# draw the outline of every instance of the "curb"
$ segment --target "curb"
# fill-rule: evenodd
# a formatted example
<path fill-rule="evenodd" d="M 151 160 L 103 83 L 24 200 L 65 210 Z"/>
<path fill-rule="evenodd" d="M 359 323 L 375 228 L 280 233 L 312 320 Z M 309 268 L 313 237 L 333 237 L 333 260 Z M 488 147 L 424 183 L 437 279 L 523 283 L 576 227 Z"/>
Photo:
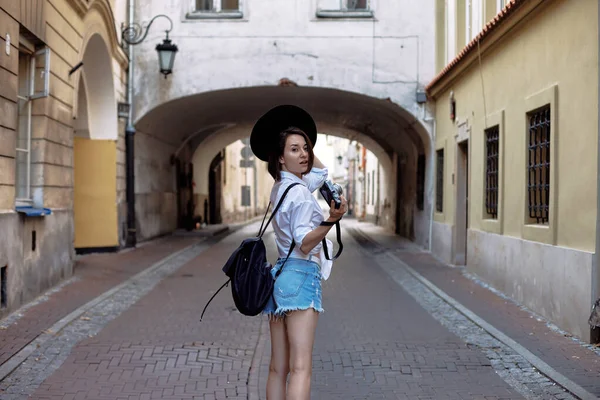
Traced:
<path fill-rule="evenodd" d="M 248 395 L 248 400 L 260 400 L 260 370 L 263 357 L 265 345 L 267 341 L 267 337 L 269 334 L 267 320 L 262 318 L 257 344 L 255 348 L 249 372 L 248 383 L 249 388 Z"/>

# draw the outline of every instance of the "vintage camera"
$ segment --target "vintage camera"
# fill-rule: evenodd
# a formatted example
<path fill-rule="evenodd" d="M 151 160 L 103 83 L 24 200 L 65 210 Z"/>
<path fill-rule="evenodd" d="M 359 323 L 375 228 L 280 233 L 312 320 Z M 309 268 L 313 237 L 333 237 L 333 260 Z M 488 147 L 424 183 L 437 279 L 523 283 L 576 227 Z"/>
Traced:
<path fill-rule="evenodd" d="M 332 200 L 334 201 L 336 209 L 339 209 L 341 205 L 341 196 L 343 193 L 343 189 L 339 184 L 326 180 L 319 190 L 321 194 L 326 201 L 329 206 Z"/>

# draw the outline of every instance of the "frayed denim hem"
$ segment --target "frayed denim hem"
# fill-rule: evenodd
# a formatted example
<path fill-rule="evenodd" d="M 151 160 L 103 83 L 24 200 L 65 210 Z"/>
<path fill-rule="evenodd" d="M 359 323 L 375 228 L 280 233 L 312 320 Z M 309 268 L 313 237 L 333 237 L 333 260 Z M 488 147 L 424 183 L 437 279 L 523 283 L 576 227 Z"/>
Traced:
<path fill-rule="evenodd" d="M 309 306 L 307 307 L 281 307 L 277 309 L 274 313 L 267 313 L 268 321 L 277 321 L 285 318 L 290 313 L 294 311 L 301 311 L 311 309 L 315 310 L 319 314 L 325 313 L 323 308 L 317 308 L 313 306 Z"/>

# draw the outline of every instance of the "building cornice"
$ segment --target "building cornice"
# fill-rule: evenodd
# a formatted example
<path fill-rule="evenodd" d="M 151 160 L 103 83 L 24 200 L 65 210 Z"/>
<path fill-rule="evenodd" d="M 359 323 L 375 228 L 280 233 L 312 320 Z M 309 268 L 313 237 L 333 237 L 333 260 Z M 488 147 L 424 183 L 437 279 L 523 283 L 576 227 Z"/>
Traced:
<path fill-rule="evenodd" d="M 427 85 L 425 89 L 429 98 L 436 99 L 438 95 L 442 92 L 468 68 L 477 61 L 479 56 L 495 47 L 503 38 L 506 34 L 529 17 L 531 12 L 544 3 L 548 3 L 552 0 L 512 0 L 505 6 L 503 10 L 487 23 L 485 27 L 474 39 L 470 41 L 450 63 Z"/>
<path fill-rule="evenodd" d="M 70 4 L 80 17 L 83 17 L 87 12 L 88 11 L 93 0 L 67 0 L 67 3 Z"/>

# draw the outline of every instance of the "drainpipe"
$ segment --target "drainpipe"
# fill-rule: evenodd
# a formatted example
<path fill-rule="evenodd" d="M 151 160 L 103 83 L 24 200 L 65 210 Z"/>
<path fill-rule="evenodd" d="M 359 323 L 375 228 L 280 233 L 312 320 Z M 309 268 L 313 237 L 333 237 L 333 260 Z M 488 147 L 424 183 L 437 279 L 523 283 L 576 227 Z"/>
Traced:
<path fill-rule="evenodd" d="M 595 250 L 592 262 L 592 295 L 591 302 L 593 305 L 600 296 L 600 279 L 599 262 L 600 240 L 600 121 L 598 122 L 597 145 L 597 200 L 596 223 L 596 233 Z M 590 329 L 590 343 L 596 343 L 600 342 L 600 328 Z M 598 37 L 598 50 L 600 55 L 600 5 L 598 8 L 598 23 L 597 28 L 599 28 Z M 598 91 L 598 111 L 597 116 L 600 116 L 600 68 L 598 71 L 599 84 Z"/>
<path fill-rule="evenodd" d="M 125 134 L 126 162 L 126 191 L 127 213 L 127 228 L 126 247 L 136 247 L 136 241 L 135 205 L 134 164 L 134 145 L 135 129 L 133 125 L 134 103 L 134 54 L 133 45 L 129 44 L 128 49 L 129 65 L 128 63 L 127 90 L 127 101 L 130 107 Z M 134 22 L 134 18 L 135 0 L 128 0 L 128 19 L 129 26 L 133 26 Z"/>
<path fill-rule="evenodd" d="M 426 171 L 428 171 L 428 179 L 425 180 L 431 183 L 430 184 L 429 193 L 433 194 L 435 186 L 435 163 L 436 131 L 436 120 L 435 116 L 431 117 L 426 117 L 427 113 L 425 104 L 422 108 L 423 113 L 421 118 L 424 123 L 432 123 L 432 137 L 430 143 L 430 155 L 428 163 L 426 166 Z M 428 250 L 432 253 L 432 236 L 434 216 L 435 202 L 434 196 L 429 196 L 430 202 L 430 210 L 429 231 L 428 235 L 429 237 Z"/>
<path fill-rule="evenodd" d="M 434 174 L 435 166 L 436 126 L 436 119 L 432 118 L 433 127 L 432 128 L 432 138 L 430 148 L 429 174 L 430 189 L 430 193 L 433 195 L 434 191 L 435 183 L 435 172 Z M 432 246 L 432 236 L 434 216 L 435 202 L 435 196 L 429 196 L 430 200 L 430 211 L 429 234 L 429 251 L 433 253 Z"/>

